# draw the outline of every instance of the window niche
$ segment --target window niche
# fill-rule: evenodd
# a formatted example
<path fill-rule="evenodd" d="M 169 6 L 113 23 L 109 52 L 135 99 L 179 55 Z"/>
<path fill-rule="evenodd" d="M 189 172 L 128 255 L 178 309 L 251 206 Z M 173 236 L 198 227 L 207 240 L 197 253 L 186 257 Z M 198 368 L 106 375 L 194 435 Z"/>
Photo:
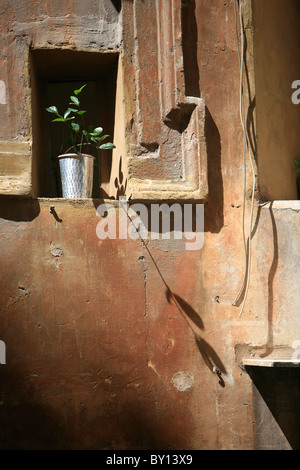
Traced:
<path fill-rule="evenodd" d="M 277 0 L 250 0 L 252 9 L 254 68 L 254 74 L 256 95 L 255 99 L 256 109 L 256 148 L 258 171 L 258 179 L 261 201 L 288 200 L 298 199 L 296 180 L 296 172 L 294 161 L 300 154 L 299 128 L 300 124 L 300 106 L 292 103 L 292 83 L 300 78 L 300 62 L 299 58 L 300 40 L 299 20 L 300 16 L 300 3 L 294 0 L 284 2 Z"/>
<path fill-rule="evenodd" d="M 110 135 L 110 141 L 114 141 L 115 114 L 118 62 L 118 52 L 93 52 L 50 49 L 52 50 L 32 50 L 30 54 L 30 65 L 32 100 L 32 163 L 33 192 L 36 197 L 45 197 L 54 198 L 61 197 L 61 192 L 58 162 L 56 157 L 59 152 L 60 139 L 63 129 L 63 124 L 50 123 L 54 116 L 46 112 L 45 107 L 55 105 L 61 113 L 66 110 L 69 104 L 69 97 L 75 89 L 86 83 L 87 85 L 80 96 L 81 107 L 87 110 L 85 121 L 87 125 L 91 124 L 103 127 L 105 133 Z M 96 157 L 92 198 L 111 197 L 107 193 L 110 183 L 112 164 L 112 151 L 102 151 L 100 156 L 92 147 L 87 151 Z"/>

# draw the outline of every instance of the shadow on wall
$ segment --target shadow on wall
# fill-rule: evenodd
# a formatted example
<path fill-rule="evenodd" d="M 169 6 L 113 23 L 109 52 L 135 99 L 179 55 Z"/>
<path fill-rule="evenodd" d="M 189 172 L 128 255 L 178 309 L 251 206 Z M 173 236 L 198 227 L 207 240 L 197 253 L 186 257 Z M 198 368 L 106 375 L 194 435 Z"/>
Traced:
<path fill-rule="evenodd" d="M 5 450 L 44 450 L 67 449 L 68 436 L 62 426 L 61 419 L 54 410 L 41 404 L 41 399 L 34 399 L 32 388 L 30 394 L 29 398 L 20 386 L 21 378 L 11 370 L 10 366 L 7 364 L 5 368 L 1 368 L 0 373 L 1 380 L 0 397 L 1 402 L 0 411 L 0 449 Z M 22 396 L 21 400 L 18 398 L 19 392 Z M 24 377 L 21 382 L 24 383 Z"/>
<path fill-rule="evenodd" d="M 118 13 L 121 11 L 121 0 L 111 0 L 111 1 Z"/>
<path fill-rule="evenodd" d="M 254 403 L 256 426 L 254 427 L 256 443 L 256 448 L 264 450 L 283 450 L 290 447 L 294 450 L 300 450 L 300 369 L 280 367 L 275 368 L 259 367 L 251 367 L 247 366 L 246 370 L 251 378 L 257 392 L 254 396 Z M 266 413 L 266 406 L 270 410 L 271 414 Z M 280 431 L 282 431 L 284 438 Z"/>
<path fill-rule="evenodd" d="M 227 375 L 226 369 L 219 356 L 214 350 L 201 336 L 200 331 L 204 329 L 204 324 L 198 313 L 183 299 L 178 295 L 172 292 L 165 280 L 154 259 L 145 241 L 140 236 L 140 238 L 154 265 L 165 287 L 165 293 L 168 303 L 173 302 L 177 309 L 193 332 L 198 349 L 205 363 L 212 373 L 217 375 L 219 384 L 223 387 L 225 387 L 225 383 L 222 377 L 222 374 Z"/>
<path fill-rule="evenodd" d="M 143 397 L 141 402 L 137 396 L 131 400 L 115 409 L 112 413 L 96 417 L 90 428 L 90 432 L 93 428 L 96 432 L 105 433 L 105 438 L 98 440 L 101 446 L 97 445 L 89 448 L 88 450 L 162 450 L 190 449 L 188 445 L 183 443 L 189 440 L 189 435 L 178 432 L 178 428 L 175 423 L 181 422 L 183 427 L 190 418 L 185 415 L 175 403 L 164 405 L 164 403 L 151 400 L 151 394 L 147 397 Z M 176 407 L 176 419 L 172 413 L 173 407 Z"/>
<path fill-rule="evenodd" d="M 182 440 L 178 444 L 178 433 L 175 425 L 170 426 L 170 422 L 166 422 L 164 413 L 156 413 L 153 395 L 137 397 L 126 403 L 116 401 L 112 409 L 109 394 L 99 399 L 99 392 L 95 391 L 93 402 L 93 413 L 86 413 L 86 405 L 81 402 L 79 385 L 79 396 L 72 394 L 70 409 L 62 410 L 59 404 L 60 395 L 56 404 L 54 399 L 46 405 L 41 403 L 43 399 L 40 393 L 40 384 L 47 394 L 52 388 L 54 395 L 63 384 L 61 379 L 56 390 L 57 377 L 49 377 L 49 386 L 45 388 L 44 378 L 35 378 L 40 382 L 34 386 L 19 388 L 20 380 L 24 383 L 24 379 L 11 371 L 2 369 L 1 376 L 1 382 L 0 397 L 1 401 L 0 412 L 0 450 L 137 450 L 160 449 L 178 449 L 182 444 Z M 72 409 L 72 404 L 76 406 L 77 412 Z M 66 393 L 66 399 L 70 399 L 70 395 Z M 65 377 L 66 382 L 71 378 Z"/>
<path fill-rule="evenodd" d="M 247 99 L 249 104 L 247 108 L 246 120 L 245 124 L 249 149 L 254 157 L 255 161 L 257 159 L 257 155 L 256 128 L 255 123 L 256 123 L 254 115 L 256 108 L 256 95 L 252 96 L 249 69 L 247 61 L 248 46 L 247 35 L 245 32 L 245 28 L 243 23 L 244 37 L 244 67 L 245 71 L 246 85 Z M 251 54 L 251 51 L 248 52 Z"/>
<path fill-rule="evenodd" d="M 240 306 L 243 301 L 246 294 L 246 289 L 248 277 L 249 273 L 247 271 L 243 286 L 236 299 L 234 305 L 236 306 Z M 254 223 L 252 227 L 251 236 L 251 242 L 254 237 L 258 229 L 261 212 L 261 207 L 259 206 L 257 210 L 257 211 Z M 249 251 L 249 238 L 248 236 L 246 243 L 245 264 L 245 268 L 248 267 Z"/>
<path fill-rule="evenodd" d="M 274 303 L 273 286 L 274 279 L 278 264 L 278 238 L 277 229 L 272 207 L 273 203 L 272 201 L 269 209 L 272 226 L 273 238 L 273 258 L 268 277 L 268 319 L 267 317 L 268 325 L 268 334 L 266 343 L 265 348 L 266 348 L 265 352 L 260 357 L 266 357 L 272 352 L 274 348 L 273 337 L 273 307 Z"/>
<path fill-rule="evenodd" d="M 196 345 L 206 365 L 218 378 L 219 384 L 224 387 L 225 383 L 222 377 L 222 374 L 226 375 L 227 373 L 224 365 L 218 355 L 208 343 L 201 336 L 200 331 L 204 329 L 204 325 L 202 320 L 197 312 L 183 299 L 178 295 L 172 292 L 172 291 L 166 282 L 148 246 L 148 241 L 145 241 L 138 230 L 137 231 L 138 235 L 141 242 L 148 254 L 165 287 L 165 293 L 167 301 L 174 304 L 189 326 L 194 334 Z M 143 213 L 138 214 L 145 226 L 149 227 L 149 220 L 143 220 Z M 127 213 L 127 216 L 132 223 L 132 220 Z M 121 187 L 118 183 L 115 187 Z M 149 214 L 147 213 L 146 217 L 149 218 Z M 121 191 L 119 194 L 122 195 Z"/>
<path fill-rule="evenodd" d="M 118 168 L 118 173 L 115 177 L 114 180 L 114 193 L 113 195 L 109 195 L 102 187 L 101 190 L 101 198 L 104 199 L 108 199 L 117 200 L 121 197 L 126 196 L 127 184 L 127 177 L 125 177 L 123 170 L 123 158 L 124 157 L 120 156 Z M 108 171 L 110 177 L 111 179 L 112 173 L 112 168 L 110 164 L 110 167 Z M 95 203 L 95 207 L 97 210 L 97 206 Z"/>
<path fill-rule="evenodd" d="M 40 203 L 36 200 L 11 198 L 8 200 L 5 198 L 0 198 L 0 218 L 17 222 L 30 222 L 38 216 L 40 212 Z"/>
<path fill-rule="evenodd" d="M 222 374 L 226 375 L 226 370 L 220 358 L 216 352 L 202 337 L 197 330 L 198 329 L 204 330 L 204 325 L 202 320 L 197 312 L 185 301 L 181 297 L 176 294 L 172 293 L 168 286 L 166 286 L 166 298 L 169 303 L 173 302 L 192 330 L 194 334 L 196 344 L 199 351 L 206 365 L 212 373 L 213 372 L 218 378 L 218 383 L 223 387 L 225 387 L 225 383 L 222 377 Z"/>
<path fill-rule="evenodd" d="M 207 152 L 208 170 L 208 184 L 209 192 L 207 201 L 205 203 L 205 232 L 217 233 L 220 232 L 224 224 L 224 217 L 223 213 L 224 209 L 224 205 L 223 184 L 221 168 L 221 144 L 219 131 L 207 107 L 206 108 L 205 131 Z"/>
<path fill-rule="evenodd" d="M 116 190 L 116 195 L 115 199 L 119 200 L 120 197 L 124 197 L 126 195 L 127 183 L 127 178 L 124 177 L 124 174 L 122 170 L 123 165 L 122 162 L 122 157 L 121 155 L 119 162 L 119 167 L 118 176 L 116 176 L 114 182 L 114 186 Z"/>
<path fill-rule="evenodd" d="M 217 127 L 208 109 L 206 107 L 206 113 L 205 130 L 207 151 L 208 167 L 208 182 L 209 192 L 208 199 L 204 203 L 205 214 L 204 215 L 204 232 L 219 233 L 224 225 L 224 217 L 223 213 L 224 207 L 223 184 L 221 168 L 221 150 L 220 135 Z M 118 175 L 114 178 L 115 196 L 110 197 L 117 200 L 122 196 L 126 196 L 128 179 L 124 177 L 123 166 L 123 158 L 121 155 L 119 163 Z M 148 211 L 149 215 L 148 220 L 144 220 L 144 214 L 140 212 L 139 216 L 146 227 L 151 231 L 151 224 L 150 211 Z M 175 203 L 180 204 L 180 201 L 155 201 L 155 203 L 162 204 L 167 204 L 171 207 Z M 171 223 L 170 230 L 174 231 L 174 221 L 172 218 L 169 223 Z M 109 197 L 102 189 L 102 196 L 104 199 Z M 182 218 L 182 226 L 184 226 L 184 221 Z M 193 204 L 193 212 L 195 207 L 196 204 Z M 193 231 L 196 228 L 193 224 Z M 148 203 L 143 204 L 148 205 Z"/>
<path fill-rule="evenodd" d="M 269 212 L 271 221 L 273 241 L 273 256 L 268 276 L 268 303 L 267 318 L 268 328 L 267 339 L 266 344 L 261 347 L 265 347 L 265 352 L 260 356 L 264 358 L 271 354 L 274 348 L 273 339 L 273 313 L 274 301 L 273 286 L 274 280 L 278 265 L 278 237 L 276 224 L 275 219 L 273 212 L 273 201 L 270 204 Z M 261 206 L 259 206 L 257 212 L 255 220 L 251 234 L 251 239 L 253 239 L 255 235 L 258 228 L 261 212 Z M 244 298 L 245 294 L 246 286 L 246 282 L 244 287 L 236 301 L 236 305 L 239 306 L 242 302 Z M 249 252 L 249 240 L 247 240 L 246 253 L 246 257 L 248 260 Z"/>

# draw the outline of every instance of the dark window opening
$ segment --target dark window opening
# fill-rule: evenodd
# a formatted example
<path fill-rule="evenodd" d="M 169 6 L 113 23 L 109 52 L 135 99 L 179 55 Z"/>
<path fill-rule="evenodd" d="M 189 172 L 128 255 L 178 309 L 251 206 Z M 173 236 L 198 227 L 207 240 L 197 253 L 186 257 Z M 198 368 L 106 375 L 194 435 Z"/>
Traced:
<path fill-rule="evenodd" d="M 87 110 L 85 121 L 87 125 L 91 124 L 103 127 L 105 133 L 110 135 L 111 142 L 114 138 L 115 104 L 118 54 L 114 52 L 99 53 L 63 50 L 31 50 L 31 57 L 32 117 L 33 151 L 33 182 L 34 192 L 37 197 L 61 197 L 61 191 L 57 155 L 59 154 L 63 123 L 50 123 L 54 116 L 47 113 L 45 108 L 55 104 L 61 114 L 68 108 L 69 98 L 74 89 L 86 84 L 84 91 L 80 95 L 81 108 Z M 97 198 L 101 197 L 101 182 L 109 180 L 112 163 L 112 151 L 102 151 L 100 156 L 97 150 L 89 146 L 87 153 L 96 156 L 92 197 Z"/>
<path fill-rule="evenodd" d="M 195 0 L 182 0 L 181 5 L 182 36 L 183 61 L 184 65 L 185 88 L 186 96 L 200 97 L 199 80 L 199 75 L 197 51 L 197 32 L 196 9 L 196 4 Z"/>

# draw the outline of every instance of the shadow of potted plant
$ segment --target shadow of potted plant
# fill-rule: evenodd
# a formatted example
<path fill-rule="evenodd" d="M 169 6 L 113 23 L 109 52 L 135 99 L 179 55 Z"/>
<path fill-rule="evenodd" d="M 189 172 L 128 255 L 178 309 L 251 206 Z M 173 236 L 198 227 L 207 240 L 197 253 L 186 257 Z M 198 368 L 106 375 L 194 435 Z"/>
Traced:
<path fill-rule="evenodd" d="M 90 126 L 86 129 L 84 118 L 85 110 L 81 110 L 79 96 L 87 84 L 85 84 L 78 89 L 74 90 L 70 98 L 69 106 L 62 116 L 55 105 L 48 107 L 45 110 L 57 116 L 51 122 L 64 123 L 64 129 L 61 148 L 58 157 L 62 188 L 62 193 L 64 198 L 90 198 L 92 194 L 93 184 L 94 161 L 95 157 L 87 153 L 83 153 L 83 148 L 92 145 L 98 150 L 109 150 L 115 148 L 114 144 L 110 142 L 103 143 L 110 135 L 102 135 L 104 129 L 98 125 L 98 127 Z M 63 149 L 66 141 L 69 147 L 64 152 Z M 65 139 L 65 129 L 69 133 Z"/>

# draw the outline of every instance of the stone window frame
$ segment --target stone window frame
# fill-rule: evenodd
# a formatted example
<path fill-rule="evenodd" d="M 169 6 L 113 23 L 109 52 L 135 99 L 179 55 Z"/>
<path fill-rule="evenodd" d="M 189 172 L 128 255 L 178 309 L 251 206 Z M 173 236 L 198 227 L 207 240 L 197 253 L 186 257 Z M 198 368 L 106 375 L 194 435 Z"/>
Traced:
<path fill-rule="evenodd" d="M 140 200 L 203 200 L 208 196 L 207 158 L 205 134 L 205 121 L 206 109 L 204 100 L 199 96 L 188 96 L 184 72 L 182 12 L 183 2 L 179 0 L 168 1 L 156 0 L 152 2 L 123 2 L 123 49 L 127 52 L 124 56 L 124 76 L 133 79 L 124 83 L 126 97 L 131 97 L 126 103 L 126 130 L 128 153 L 128 189 L 133 199 Z M 126 27 L 126 20 L 133 18 L 133 24 Z"/>
<path fill-rule="evenodd" d="M 181 0 L 155 0 L 150 2 L 130 1 L 122 1 L 122 44 L 118 49 L 123 76 L 122 87 L 125 125 L 124 134 L 125 142 L 123 150 L 127 182 L 125 194 L 135 200 L 188 200 L 195 201 L 207 199 L 208 193 L 207 160 L 205 133 L 206 108 L 204 100 L 199 96 L 190 96 L 185 82 L 183 48 L 182 7 L 186 3 Z M 37 198 L 35 166 L 32 156 L 34 139 L 31 128 L 24 140 L 0 142 L 0 194 L 21 196 Z M 29 61 L 30 45 L 22 58 L 25 69 Z M 24 70 L 26 85 L 30 91 L 30 75 Z M 149 73 L 149 65 L 154 70 L 153 74 Z"/>

